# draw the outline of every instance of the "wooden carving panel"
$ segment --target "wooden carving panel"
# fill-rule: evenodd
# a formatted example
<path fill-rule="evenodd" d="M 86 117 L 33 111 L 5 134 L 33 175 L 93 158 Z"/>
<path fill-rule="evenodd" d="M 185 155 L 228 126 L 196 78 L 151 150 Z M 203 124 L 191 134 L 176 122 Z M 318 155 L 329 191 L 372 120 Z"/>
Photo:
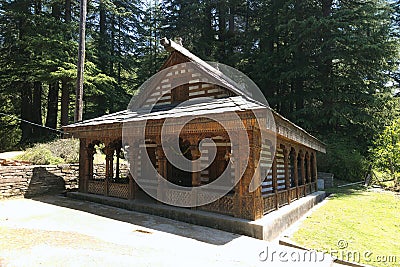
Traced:
<path fill-rule="evenodd" d="M 166 201 L 170 203 L 177 203 L 175 204 L 187 203 L 188 205 L 192 203 L 191 194 L 190 196 L 190 191 L 176 190 L 169 189 L 165 191 L 166 195 Z"/>
<path fill-rule="evenodd" d="M 264 197 L 264 214 L 268 213 L 276 209 L 276 200 L 275 195 L 269 195 L 271 196 Z"/>
<path fill-rule="evenodd" d="M 128 190 L 129 185 L 127 184 L 121 184 L 113 183 L 109 183 L 109 196 L 120 198 L 128 199 L 129 197 L 129 188 Z"/>
<path fill-rule="evenodd" d="M 297 190 L 296 188 L 292 188 L 289 190 L 290 194 L 290 198 L 292 201 L 296 199 L 297 199 Z"/>
<path fill-rule="evenodd" d="M 288 191 L 283 191 L 278 193 L 278 201 L 279 207 L 283 206 L 287 204 L 288 204 L 288 196 L 287 198 Z"/>
<path fill-rule="evenodd" d="M 234 214 L 234 210 L 233 197 L 231 196 L 225 196 L 207 205 L 202 206 L 198 207 L 198 209 L 203 210 L 210 211 L 223 214 L 232 215 Z M 198 195 L 198 201 L 203 201 L 209 198 L 208 194 L 200 193 Z"/>
<path fill-rule="evenodd" d="M 100 195 L 104 195 L 105 191 L 104 181 L 100 181 L 90 180 L 88 182 L 88 193 L 90 193 Z"/>

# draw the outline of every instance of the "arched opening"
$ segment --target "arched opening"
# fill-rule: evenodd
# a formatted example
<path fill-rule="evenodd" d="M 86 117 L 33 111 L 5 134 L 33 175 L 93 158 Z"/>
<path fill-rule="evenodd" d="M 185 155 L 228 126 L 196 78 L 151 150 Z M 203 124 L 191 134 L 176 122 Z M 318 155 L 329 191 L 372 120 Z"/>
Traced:
<path fill-rule="evenodd" d="M 157 144 L 150 139 L 147 140 L 145 140 L 144 144 L 139 145 L 138 150 L 137 163 L 134 162 L 135 166 L 130 169 L 135 171 L 137 176 L 138 181 L 138 185 L 136 189 L 136 194 L 135 198 L 148 200 L 151 198 L 148 194 L 148 192 L 155 195 L 157 191 L 156 171 L 157 173 L 157 158 L 156 154 Z"/>
<path fill-rule="evenodd" d="M 297 169 L 298 177 L 298 185 L 300 186 L 304 184 L 303 182 L 302 165 L 301 155 L 301 151 L 300 150 L 297 157 L 297 161 L 298 171 Z M 304 164 L 303 162 L 303 166 L 304 168 Z"/>
<path fill-rule="evenodd" d="M 167 177 L 168 181 L 179 186 L 186 187 L 192 187 L 192 172 L 187 171 L 177 167 L 176 166 L 172 164 L 167 160 Z M 180 153 L 187 159 L 192 161 L 192 157 L 190 147 L 190 143 L 187 141 L 185 141 L 181 138 L 179 138 L 179 143 Z"/>

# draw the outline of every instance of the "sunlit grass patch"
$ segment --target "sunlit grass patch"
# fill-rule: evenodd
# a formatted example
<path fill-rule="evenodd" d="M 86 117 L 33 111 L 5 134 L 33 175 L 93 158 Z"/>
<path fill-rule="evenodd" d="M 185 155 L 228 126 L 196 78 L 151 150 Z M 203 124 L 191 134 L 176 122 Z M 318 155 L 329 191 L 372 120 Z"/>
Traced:
<path fill-rule="evenodd" d="M 388 192 L 380 190 L 367 190 L 360 186 L 354 186 L 330 190 L 332 194 L 324 205 L 311 214 L 302 224 L 299 229 L 292 237 L 295 242 L 308 248 L 324 251 L 331 252 L 340 259 L 354 261 L 375 266 L 400 266 L 400 196 L 392 192 Z M 389 262 L 396 260 L 397 263 Z"/>

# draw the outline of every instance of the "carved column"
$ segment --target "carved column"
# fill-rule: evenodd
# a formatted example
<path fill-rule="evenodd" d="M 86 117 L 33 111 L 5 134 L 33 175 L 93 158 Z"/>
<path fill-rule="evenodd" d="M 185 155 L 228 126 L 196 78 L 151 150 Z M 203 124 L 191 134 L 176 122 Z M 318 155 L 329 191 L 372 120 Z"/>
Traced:
<path fill-rule="evenodd" d="M 136 167 L 138 160 L 139 160 L 137 155 L 138 155 L 137 151 L 135 151 L 137 144 L 133 143 L 129 144 L 128 153 L 127 158 L 128 156 L 129 162 L 128 178 L 129 180 L 129 199 L 135 199 L 136 195 L 136 183 L 134 179 L 135 176 L 136 178 Z"/>
<path fill-rule="evenodd" d="M 290 147 L 289 149 L 285 147 L 283 151 L 284 155 L 284 166 L 285 184 L 285 188 L 287 192 L 287 199 L 289 205 L 291 200 L 290 193 L 290 176 L 289 169 L 289 165 Z"/>
<path fill-rule="evenodd" d="M 306 163 L 307 171 L 307 175 L 306 179 L 307 183 L 311 183 L 311 168 L 310 155 L 308 152 L 306 155 L 307 165 Z"/>
<path fill-rule="evenodd" d="M 235 208 L 235 216 L 240 217 L 245 219 L 254 220 L 261 218 L 263 215 L 263 201 L 261 193 L 261 187 L 258 187 L 255 191 L 251 192 L 249 187 L 251 182 L 254 176 L 255 181 L 259 181 L 261 179 L 260 172 L 257 167 L 261 148 L 261 141 L 258 134 L 254 130 L 249 130 L 247 137 L 249 141 L 250 149 L 249 157 L 247 159 L 242 155 L 246 155 L 246 151 L 240 151 L 240 149 L 248 149 L 239 147 L 239 155 L 234 155 L 234 161 L 240 161 L 240 168 L 244 168 L 247 166 L 242 177 L 239 182 L 239 189 L 237 193 L 235 192 L 236 203 Z M 238 138 L 245 138 L 243 135 Z M 238 140 L 239 144 L 243 141 Z M 235 172 L 239 170 L 235 170 Z"/>
<path fill-rule="evenodd" d="M 201 184 L 201 172 L 199 171 L 193 171 L 200 169 L 200 162 L 198 159 L 200 158 L 201 154 L 197 146 L 198 145 L 193 145 L 191 144 L 190 148 L 192 159 L 192 185 L 193 187 L 202 185 Z"/>
<path fill-rule="evenodd" d="M 87 150 L 87 146 L 86 139 L 80 139 L 79 161 L 79 192 L 81 192 L 85 193 L 86 187 L 85 188 L 86 181 L 88 174 L 88 163 Z"/>
<path fill-rule="evenodd" d="M 232 150 L 237 152 L 236 154 L 232 154 L 231 159 L 235 164 L 236 165 L 234 169 L 235 174 L 235 178 L 238 182 L 235 186 L 234 202 L 233 200 L 234 205 L 233 210 L 235 218 L 236 217 L 241 217 L 241 208 L 243 191 L 242 178 L 243 178 L 241 174 L 245 166 L 246 162 L 242 159 L 241 155 L 243 155 L 242 151 L 240 150 L 240 146 L 232 144 L 231 148 Z M 235 134 L 235 138 L 237 138 L 236 132 Z"/>
<path fill-rule="evenodd" d="M 96 152 L 95 147 L 94 149 L 94 144 L 89 144 L 87 150 L 88 171 L 84 184 L 84 192 L 88 192 L 88 186 L 89 180 L 93 179 L 94 167 L 93 163 L 94 159 L 94 155 Z"/>
<path fill-rule="evenodd" d="M 119 158 L 121 151 L 121 144 L 118 144 L 116 147 L 116 174 L 115 178 L 118 179 L 120 178 L 120 158 Z"/>
<path fill-rule="evenodd" d="M 254 201 L 254 220 L 262 217 L 264 213 L 264 201 L 262 195 L 262 185 L 261 168 L 260 164 L 261 156 L 262 143 L 260 130 L 253 130 L 254 135 L 252 141 L 253 146 L 250 146 L 252 149 L 251 153 L 254 164 L 254 173 L 252 178 L 254 184 L 260 185 L 252 193 Z"/>
<path fill-rule="evenodd" d="M 105 196 L 108 196 L 109 190 L 109 183 L 113 176 L 113 163 L 114 149 L 111 143 L 110 143 L 104 148 L 103 152 L 105 153 L 106 157 L 106 161 L 105 180 Z"/>
<path fill-rule="evenodd" d="M 298 200 L 299 198 L 299 187 L 298 170 L 298 155 L 296 149 L 294 149 L 293 152 L 294 159 L 293 162 L 294 178 L 296 190 L 296 196 Z"/>
<path fill-rule="evenodd" d="M 277 173 L 277 164 L 276 155 L 273 160 L 272 169 L 272 181 L 275 198 L 275 208 L 277 209 L 279 208 L 278 193 Z"/>
<path fill-rule="evenodd" d="M 304 196 L 305 190 L 306 181 L 305 166 L 304 167 L 305 159 L 305 154 L 302 150 L 300 153 L 300 164 L 301 172 L 302 188 L 303 188 L 302 191 L 302 196 Z"/>
<path fill-rule="evenodd" d="M 157 198 L 160 199 L 164 199 L 165 197 L 166 184 L 165 181 L 167 178 L 167 160 L 161 144 L 158 144 L 156 150 L 157 157 L 158 163 L 158 174 L 157 193 Z"/>

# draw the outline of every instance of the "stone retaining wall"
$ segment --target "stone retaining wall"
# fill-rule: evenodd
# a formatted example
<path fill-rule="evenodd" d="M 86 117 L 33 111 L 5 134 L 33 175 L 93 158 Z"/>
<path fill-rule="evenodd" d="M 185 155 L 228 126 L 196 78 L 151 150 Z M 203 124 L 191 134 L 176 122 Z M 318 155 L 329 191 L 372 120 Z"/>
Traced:
<path fill-rule="evenodd" d="M 333 184 L 334 174 L 330 173 L 319 172 L 317 173 L 318 179 L 318 189 L 322 189 L 321 190 L 328 188 L 332 188 L 333 186 Z"/>
<path fill-rule="evenodd" d="M 19 166 L 0 166 L 0 199 L 19 196 L 30 197 L 46 194 L 57 194 L 78 189 L 79 165 L 77 164 L 64 164 L 60 165 L 41 165 Z M 105 164 L 94 164 L 94 173 L 99 177 L 105 177 Z M 128 169 L 126 164 L 120 164 L 120 172 L 122 176 L 126 175 Z"/>
<path fill-rule="evenodd" d="M 75 164 L 66 164 L 64 165 L 50 165 L 14 166 L 0 166 L 0 198 L 16 197 L 18 196 L 31 197 L 46 194 L 54 194 L 61 193 L 67 190 L 73 190 L 78 188 L 78 183 L 79 165 Z"/>

